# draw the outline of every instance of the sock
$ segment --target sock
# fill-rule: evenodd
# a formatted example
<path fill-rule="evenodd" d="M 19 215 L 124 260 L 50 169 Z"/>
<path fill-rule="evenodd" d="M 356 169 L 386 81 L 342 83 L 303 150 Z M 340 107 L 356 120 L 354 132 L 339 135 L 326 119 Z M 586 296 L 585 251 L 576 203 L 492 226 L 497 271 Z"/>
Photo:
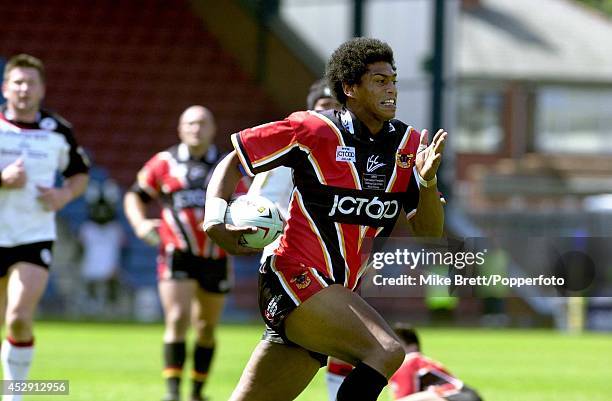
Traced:
<path fill-rule="evenodd" d="M 329 401 L 335 401 L 336 399 L 339 388 L 346 377 L 353 370 L 353 366 L 347 363 L 337 359 L 333 358 L 329 358 L 326 375 L 326 382 L 328 391 Z"/>
<path fill-rule="evenodd" d="M 192 390 L 192 396 L 196 398 L 200 397 L 204 385 L 209 371 L 214 352 L 214 345 L 211 347 L 204 347 L 196 344 L 194 352 L 194 362 L 192 374 L 192 381 L 193 385 Z"/>
<path fill-rule="evenodd" d="M 164 343 L 164 366 L 163 375 L 166 380 L 168 394 L 178 397 L 179 393 L 182 371 L 185 360 L 186 351 L 185 346 L 185 342 L 177 342 L 175 343 Z"/>
<path fill-rule="evenodd" d="M 341 385 L 345 378 L 345 376 L 339 375 L 334 373 L 326 372 L 326 382 L 328 391 L 329 401 L 335 401 L 337 398 L 337 394 Z"/>
<path fill-rule="evenodd" d="M 4 380 L 26 380 L 27 378 L 33 356 L 34 346 L 33 348 L 34 340 L 32 340 L 25 342 L 18 342 L 7 336 L 7 339 L 3 341 L 0 352 L 0 358 L 2 362 Z M 22 395 L 4 395 L 2 398 L 3 401 L 19 401 L 22 399 Z"/>
<path fill-rule="evenodd" d="M 363 401 L 376 401 L 383 389 L 387 384 L 386 377 L 374 369 L 364 363 L 360 362 L 346 378 L 340 387 L 337 397 L 337 401 L 352 401 L 356 400 Z"/>

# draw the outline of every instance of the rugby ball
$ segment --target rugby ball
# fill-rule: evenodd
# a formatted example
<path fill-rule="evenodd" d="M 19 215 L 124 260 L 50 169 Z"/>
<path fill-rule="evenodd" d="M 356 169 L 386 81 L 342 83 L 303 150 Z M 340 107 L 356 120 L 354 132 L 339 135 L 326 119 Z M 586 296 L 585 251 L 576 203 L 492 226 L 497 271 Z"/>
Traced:
<path fill-rule="evenodd" d="M 250 226 L 258 228 L 255 233 L 245 234 L 242 236 L 240 244 L 252 248 L 260 249 L 271 243 L 282 234 L 284 226 L 283 220 L 279 211 L 275 204 L 266 198 L 255 195 L 241 195 L 229 204 L 225 217 L 225 223 L 240 227 L 246 227 Z"/>

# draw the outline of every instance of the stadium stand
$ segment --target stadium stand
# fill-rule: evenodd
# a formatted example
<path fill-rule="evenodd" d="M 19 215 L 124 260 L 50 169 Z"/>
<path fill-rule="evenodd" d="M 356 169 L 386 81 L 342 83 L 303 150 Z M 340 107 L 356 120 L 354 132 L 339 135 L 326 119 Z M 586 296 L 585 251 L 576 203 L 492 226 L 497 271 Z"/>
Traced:
<path fill-rule="evenodd" d="M 125 188 L 131 184 L 136 171 L 151 155 L 176 141 L 176 117 L 188 104 L 206 104 L 214 112 L 219 129 L 218 141 L 222 148 L 229 149 L 229 134 L 241 128 L 280 117 L 284 114 L 235 60 L 192 10 L 190 2 L 183 0 L 168 2 L 155 0 L 129 1 L 64 2 L 57 0 L 26 0 L 13 3 L 0 2 L 0 12 L 4 17 L 0 29 L 0 56 L 6 58 L 21 52 L 34 54 L 45 62 L 48 78 L 47 101 L 56 111 L 72 122 L 80 142 L 92 154 L 96 165 L 104 169 Z M 155 250 L 143 244 L 130 234 L 124 261 L 124 284 L 131 289 L 155 284 Z M 84 201 L 80 200 L 69 206 L 59 215 L 69 224 L 72 234 L 86 217 Z"/>
<path fill-rule="evenodd" d="M 6 57 L 19 52 L 32 53 L 46 62 L 49 78 L 47 96 L 49 104 L 74 124 L 80 142 L 94 153 L 97 163 L 105 167 L 124 186 L 131 184 L 135 171 L 152 153 L 173 143 L 176 137 L 176 117 L 186 105 L 197 103 L 209 105 L 216 117 L 221 133 L 230 133 L 240 128 L 257 124 L 261 121 L 281 117 L 277 107 L 247 75 L 192 12 L 188 1 L 169 2 L 150 0 L 127 2 L 104 1 L 67 3 L 57 0 L 26 0 L 14 3 L 0 3 L 0 11 L 4 17 L 0 30 L 0 55 Z M 220 134 L 220 144 L 227 148 L 229 141 Z"/>

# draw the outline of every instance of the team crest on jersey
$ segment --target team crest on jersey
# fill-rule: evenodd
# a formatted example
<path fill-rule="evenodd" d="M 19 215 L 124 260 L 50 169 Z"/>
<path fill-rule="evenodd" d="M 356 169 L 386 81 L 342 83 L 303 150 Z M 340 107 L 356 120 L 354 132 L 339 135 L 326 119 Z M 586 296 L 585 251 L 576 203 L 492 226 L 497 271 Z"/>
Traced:
<path fill-rule="evenodd" d="M 396 164 L 398 167 L 406 169 L 412 167 L 412 161 L 414 157 L 414 154 L 410 153 L 411 154 L 403 154 L 398 152 L 396 155 Z"/>
<path fill-rule="evenodd" d="M 40 128 L 45 130 L 54 131 L 58 126 L 58 124 L 55 119 L 54 119 L 50 117 L 46 117 L 41 120 L 40 120 L 39 124 Z"/>
<path fill-rule="evenodd" d="M 309 276 L 308 278 L 307 272 L 305 272 L 293 277 L 291 280 L 292 283 L 295 283 L 296 287 L 301 290 L 306 288 L 311 284 L 311 280 Z"/>
<path fill-rule="evenodd" d="M 341 146 L 337 146 L 336 153 L 336 161 L 353 162 L 357 161 L 356 160 L 356 155 L 355 148 L 353 147 Z"/>

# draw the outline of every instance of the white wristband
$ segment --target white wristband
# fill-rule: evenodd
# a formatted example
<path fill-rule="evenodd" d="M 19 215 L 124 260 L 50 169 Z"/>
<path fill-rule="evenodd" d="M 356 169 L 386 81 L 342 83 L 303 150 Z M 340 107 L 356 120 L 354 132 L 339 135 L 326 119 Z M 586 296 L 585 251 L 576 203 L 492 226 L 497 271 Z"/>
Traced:
<path fill-rule="evenodd" d="M 418 172 L 416 172 L 416 176 L 420 186 L 427 188 L 432 187 L 437 184 L 437 175 L 434 175 L 434 178 L 428 181 L 426 181 L 423 177 L 422 178 Z"/>
<path fill-rule="evenodd" d="M 224 224 L 225 220 L 225 216 L 228 205 L 227 200 L 217 197 L 213 197 L 209 199 L 206 199 L 205 208 L 205 213 L 203 225 L 203 230 L 206 231 L 210 227 L 217 224 Z"/>

